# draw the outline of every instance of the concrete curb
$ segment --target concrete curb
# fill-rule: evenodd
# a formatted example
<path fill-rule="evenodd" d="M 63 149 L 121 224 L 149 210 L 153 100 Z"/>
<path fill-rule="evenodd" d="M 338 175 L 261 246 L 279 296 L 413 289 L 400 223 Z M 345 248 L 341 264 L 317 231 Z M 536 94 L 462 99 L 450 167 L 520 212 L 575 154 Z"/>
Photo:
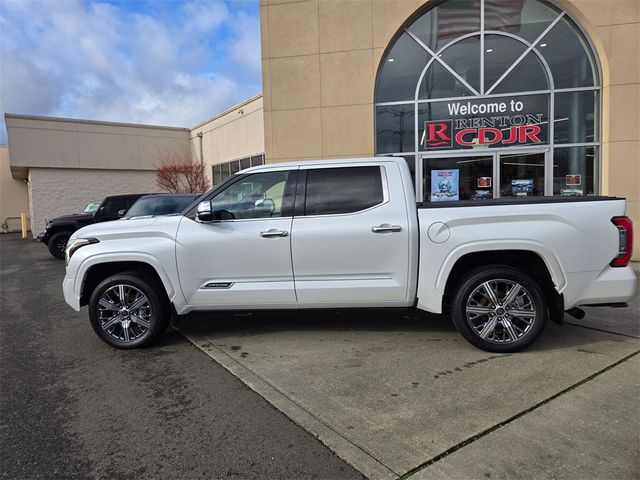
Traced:
<path fill-rule="evenodd" d="M 363 448 L 349 440 L 337 430 L 316 417 L 267 381 L 246 367 L 222 350 L 208 343 L 200 344 L 195 341 L 177 327 L 173 327 L 196 347 L 212 358 L 251 389 L 257 393 L 298 425 L 315 436 L 325 445 L 339 457 L 364 474 L 367 478 L 376 479 L 387 479 L 400 477 L 402 473 L 395 472 L 378 460 Z"/>

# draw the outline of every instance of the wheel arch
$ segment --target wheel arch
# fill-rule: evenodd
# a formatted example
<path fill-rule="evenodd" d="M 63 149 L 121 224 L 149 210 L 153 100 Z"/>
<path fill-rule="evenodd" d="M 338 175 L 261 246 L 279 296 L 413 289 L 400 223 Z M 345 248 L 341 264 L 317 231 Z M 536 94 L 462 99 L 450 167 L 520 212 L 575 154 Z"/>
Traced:
<path fill-rule="evenodd" d="M 82 280 L 80 283 L 80 306 L 88 305 L 91 294 L 99 283 L 108 277 L 115 274 L 127 272 L 139 272 L 150 276 L 155 279 L 158 283 L 164 287 L 161 293 L 169 302 L 175 292 L 166 274 L 148 261 L 137 259 L 135 260 L 116 260 L 97 262 L 87 266 L 81 276 Z"/>
<path fill-rule="evenodd" d="M 538 281 L 545 295 L 549 306 L 557 304 L 561 297 L 559 293 L 559 283 L 563 282 L 562 270 L 557 271 L 543 255 L 536 251 L 524 249 L 511 249 L 507 250 L 487 250 L 470 252 L 460 256 L 451 265 L 443 285 L 442 312 L 450 312 L 450 303 L 460 279 L 464 277 L 465 273 L 477 268 L 490 265 L 504 265 L 513 267 L 523 271 Z M 550 312 L 552 320 L 556 316 L 554 312 Z M 561 274 L 562 281 L 557 278 Z"/>

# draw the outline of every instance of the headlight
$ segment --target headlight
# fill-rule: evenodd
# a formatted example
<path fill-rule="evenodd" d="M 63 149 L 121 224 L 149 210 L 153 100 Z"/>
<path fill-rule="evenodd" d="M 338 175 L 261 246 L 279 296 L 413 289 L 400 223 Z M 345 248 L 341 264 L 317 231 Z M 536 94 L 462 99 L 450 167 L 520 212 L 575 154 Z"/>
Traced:
<path fill-rule="evenodd" d="M 53 228 L 53 224 L 52 223 L 48 223 L 46 226 L 46 230 L 49 230 Z"/>
<path fill-rule="evenodd" d="M 80 248 L 84 246 L 92 244 L 99 243 L 99 240 L 94 238 L 79 238 L 69 242 L 66 248 L 65 253 L 65 264 L 67 264 L 75 252 Z"/>

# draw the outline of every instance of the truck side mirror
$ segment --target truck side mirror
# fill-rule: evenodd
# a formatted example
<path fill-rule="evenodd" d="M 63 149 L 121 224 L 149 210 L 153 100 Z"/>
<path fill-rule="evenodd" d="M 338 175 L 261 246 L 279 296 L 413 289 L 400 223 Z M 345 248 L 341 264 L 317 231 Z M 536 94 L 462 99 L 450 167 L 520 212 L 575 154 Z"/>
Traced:
<path fill-rule="evenodd" d="M 203 223 L 210 223 L 214 221 L 214 217 L 211 208 L 211 201 L 204 201 L 199 203 L 196 209 L 196 221 Z"/>
<path fill-rule="evenodd" d="M 99 217 L 103 216 L 104 214 L 105 208 L 106 207 L 102 206 L 98 208 L 94 214 L 94 216 Z"/>
<path fill-rule="evenodd" d="M 123 217 L 125 215 L 126 211 L 125 209 L 121 209 L 120 211 L 119 209 L 117 213 L 118 217 Z"/>

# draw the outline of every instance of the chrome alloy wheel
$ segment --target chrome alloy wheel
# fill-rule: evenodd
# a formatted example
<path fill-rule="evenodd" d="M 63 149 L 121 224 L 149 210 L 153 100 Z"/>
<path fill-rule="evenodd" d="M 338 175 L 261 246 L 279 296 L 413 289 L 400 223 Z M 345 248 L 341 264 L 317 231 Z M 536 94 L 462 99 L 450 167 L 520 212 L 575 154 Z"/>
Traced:
<path fill-rule="evenodd" d="M 511 343 L 523 337 L 533 326 L 536 316 L 535 304 L 532 295 L 525 287 L 514 281 L 505 279 L 493 279 L 483 283 L 473 290 L 466 303 L 466 319 L 473 331 L 480 337 L 485 340 L 502 344 Z"/>
<path fill-rule="evenodd" d="M 119 341 L 127 343 L 136 341 L 147 334 L 151 326 L 151 317 L 152 311 L 150 301 L 144 293 L 135 287 L 124 284 L 118 284 L 107 289 L 99 299 L 97 310 L 99 323 L 104 332 Z"/>

